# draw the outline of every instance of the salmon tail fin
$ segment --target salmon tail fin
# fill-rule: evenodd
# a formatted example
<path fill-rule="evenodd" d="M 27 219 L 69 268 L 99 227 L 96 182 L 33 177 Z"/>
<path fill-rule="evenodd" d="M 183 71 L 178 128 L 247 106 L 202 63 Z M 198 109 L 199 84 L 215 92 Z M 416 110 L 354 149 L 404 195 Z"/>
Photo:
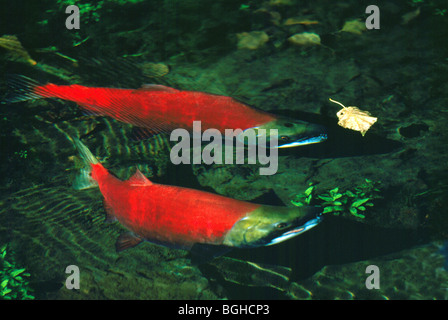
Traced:
<path fill-rule="evenodd" d="M 82 160 L 84 165 L 79 172 L 75 177 L 73 184 L 74 189 L 79 190 L 90 188 L 98 186 L 97 182 L 92 176 L 92 164 L 101 164 L 98 160 L 84 144 L 77 138 L 72 138 L 73 141 L 77 149 Z"/>
<path fill-rule="evenodd" d="M 98 186 L 98 183 L 92 178 L 91 174 L 91 170 L 90 170 L 86 167 L 80 169 L 78 174 L 75 177 L 72 185 L 75 190 L 80 190 L 92 188 Z"/>
<path fill-rule="evenodd" d="M 93 164 L 98 164 L 100 163 L 98 160 L 84 144 L 77 138 L 73 138 L 73 141 L 80 154 L 81 157 L 85 163 L 90 165 Z"/>
<path fill-rule="evenodd" d="M 44 90 L 39 90 L 38 88 L 42 87 L 42 84 L 32 79 L 22 75 L 7 75 L 6 80 L 8 88 L 8 93 L 6 97 L 1 103 L 10 103 L 21 102 L 29 100 L 38 99 L 47 97 Z"/>

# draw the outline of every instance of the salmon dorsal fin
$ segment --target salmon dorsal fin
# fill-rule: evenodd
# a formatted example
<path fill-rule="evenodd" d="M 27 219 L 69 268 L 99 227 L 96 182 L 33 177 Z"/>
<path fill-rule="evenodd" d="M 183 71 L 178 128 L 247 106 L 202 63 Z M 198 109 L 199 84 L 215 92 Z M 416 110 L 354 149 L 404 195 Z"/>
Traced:
<path fill-rule="evenodd" d="M 179 91 L 179 90 L 167 86 L 155 84 L 143 84 L 141 88 L 137 89 L 137 91 L 160 91 L 170 93 L 175 93 Z"/>
<path fill-rule="evenodd" d="M 148 186 L 153 184 L 147 177 L 143 175 L 139 169 L 137 169 L 133 176 L 128 180 L 128 183 L 132 186 Z"/>

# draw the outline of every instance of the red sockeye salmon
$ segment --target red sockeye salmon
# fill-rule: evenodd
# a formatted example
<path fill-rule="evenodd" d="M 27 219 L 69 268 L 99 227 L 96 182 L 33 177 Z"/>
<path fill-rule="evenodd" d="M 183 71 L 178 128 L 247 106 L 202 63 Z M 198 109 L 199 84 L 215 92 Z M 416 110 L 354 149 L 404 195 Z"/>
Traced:
<path fill-rule="evenodd" d="M 161 85 L 145 85 L 138 89 L 129 89 L 90 87 L 75 85 L 40 84 L 33 80 L 23 76 L 11 76 L 8 82 L 14 94 L 8 98 L 6 102 L 15 102 L 43 98 L 57 98 L 74 102 L 83 108 L 99 116 L 108 116 L 120 121 L 154 132 L 169 132 L 178 128 L 193 130 L 193 121 L 201 121 L 201 130 L 212 129 L 218 129 L 223 135 L 225 129 L 241 130 L 254 129 L 266 129 L 266 141 L 269 142 L 270 129 L 278 129 L 278 147 L 290 147 L 316 143 L 326 140 L 327 136 L 324 127 L 303 121 L 288 119 L 253 108 L 230 97 L 226 96 L 194 91 L 184 91 Z"/>
<path fill-rule="evenodd" d="M 120 237 L 116 247 L 118 251 L 137 245 L 144 240 L 171 247 L 186 249 L 190 249 L 196 244 L 245 248 L 272 245 L 298 235 L 317 225 L 321 219 L 322 209 L 308 206 L 289 208 L 263 205 L 237 200 L 198 190 L 154 183 L 144 176 L 139 170 L 127 181 L 123 181 L 110 174 L 106 168 L 98 161 L 80 140 L 74 139 L 75 144 L 87 166 L 81 179 L 89 180 L 98 186 L 104 198 L 104 205 L 108 216 L 119 221 L 130 232 Z"/>

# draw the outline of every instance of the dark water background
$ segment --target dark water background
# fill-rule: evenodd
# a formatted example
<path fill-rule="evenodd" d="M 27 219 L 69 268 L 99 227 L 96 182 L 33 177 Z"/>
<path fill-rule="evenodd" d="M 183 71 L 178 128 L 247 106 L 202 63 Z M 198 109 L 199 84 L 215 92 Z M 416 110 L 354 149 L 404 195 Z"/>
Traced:
<path fill-rule="evenodd" d="M 160 83 L 183 89 L 198 90 L 232 96 L 256 107 L 273 113 L 324 125 L 328 128 L 329 138 L 325 143 L 280 150 L 279 171 L 275 176 L 258 176 L 258 166 L 175 166 L 170 164 L 167 137 L 156 137 L 143 141 L 131 140 L 132 127 L 108 118 L 85 116 L 74 103 L 57 100 L 41 100 L 0 105 L 0 245 L 7 244 L 18 266 L 26 267 L 30 274 L 30 286 L 38 299 L 351 299 L 446 299 L 448 284 L 446 269 L 447 192 L 446 154 L 448 103 L 448 7 L 444 0 L 374 2 L 381 11 L 379 30 L 366 30 L 358 34 L 340 31 L 346 21 L 366 20 L 365 3 L 357 1 L 282 1 L 196 0 L 72 2 L 81 7 L 81 30 L 67 30 L 65 8 L 71 1 L 2 1 L 0 5 L 0 36 L 15 34 L 37 65 L 33 65 L 17 51 L 0 46 L 0 74 L 22 74 L 44 82 L 77 83 L 81 85 L 138 88 L 144 83 Z M 116 224 L 106 224 L 99 190 L 74 191 L 70 183 L 77 169 L 72 157 L 77 154 L 67 136 L 82 136 L 94 154 L 100 157 L 105 166 L 125 180 L 137 166 L 155 182 L 206 190 L 230 197 L 271 205 L 287 205 L 312 182 L 321 193 L 338 186 L 342 190 L 352 190 L 366 179 L 381 181 L 381 196 L 367 212 L 364 220 L 347 214 L 327 217 L 322 224 L 299 237 L 275 246 L 250 250 L 234 250 L 224 257 L 199 267 L 192 265 L 186 252 L 157 246 L 147 243 L 117 255 L 113 244 L 123 228 Z M 337 106 L 328 102 L 328 97 L 370 112 L 379 119 L 365 135 L 337 126 Z M 270 40 L 253 50 L 238 47 L 238 33 L 264 31 Z M 64 269 L 71 264 L 79 265 L 82 277 L 80 290 L 66 290 Z M 381 272 L 381 287 L 378 291 L 365 289 L 366 265 L 378 265 Z M 310 32 L 320 35 L 321 45 L 295 46 L 287 40 L 292 34 Z M 169 68 L 169 74 L 158 75 L 153 63 L 161 63 Z M 295 18 L 319 23 L 286 25 L 286 19 Z M 6 77 L 1 77 L 1 97 L 7 97 Z M 287 280 L 278 276 L 280 268 L 288 274 Z"/>

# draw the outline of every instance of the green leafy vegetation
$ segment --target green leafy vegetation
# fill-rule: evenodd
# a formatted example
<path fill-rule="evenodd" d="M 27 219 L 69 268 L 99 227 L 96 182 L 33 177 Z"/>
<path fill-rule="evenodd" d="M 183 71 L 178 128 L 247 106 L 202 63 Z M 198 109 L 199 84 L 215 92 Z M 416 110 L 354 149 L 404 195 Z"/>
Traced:
<path fill-rule="evenodd" d="M 409 2 L 411 6 L 416 7 L 426 7 L 430 9 L 433 13 L 435 15 L 443 16 L 447 15 L 448 11 L 446 7 L 446 1 L 444 0 L 412 0 Z"/>
<path fill-rule="evenodd" d="M 374 199 L 381 198 L 379 194 L 380 190 L 378 187 L 381 182 L 374 182 L 366 178 L 364 183 L 353 189 L 353 191 L 349 190 L 342 192 L 338 186 L 325 193 L 317 195 L 315 193 L 315 187 L 311 182 L 308 188 L 302 193 L 295 196 L 291 203 L 296 206 L 311 205 L 318 205 L 324 207 L 323 213 L 332 213 L 333 215 L 350 214 L 358 218 L 362 219 L 366 218 L 364 214 L 367 208 L 374 205 L 372 201 Z"/>
<path fill-rule="evenodd" d="M 26 159 L 28 156 L 27 150 L 21 150 L 18 152 L 14 152 L 15 155 L 23 159 Z"/>
<path fill-rule="evenodd" d="M 99 1 L 92 3 L 87 3 L 83 2 L 82 4 L 80 0 L 61 0 L 58 2 L 61 9 L 65 9 L 66 7 L 70 5 L 74 5 L 78 6 L 80 15 L 86 23 L 93 22 L 98 22 L 100 18 L 100 14 L 97 12 L 103 7 L 104 1 Z"/>
<path fill-rule="evenodd" d="M 26 269 L 17 266 L 11 252 L 7 252 L 7 244 L 0 248 L 0 299 L 9 300 L 30 300 L 35 298 L 30 292 L 29 283 L 26 279 L 31 276 L 26 271 L 25 273 Z"/>

